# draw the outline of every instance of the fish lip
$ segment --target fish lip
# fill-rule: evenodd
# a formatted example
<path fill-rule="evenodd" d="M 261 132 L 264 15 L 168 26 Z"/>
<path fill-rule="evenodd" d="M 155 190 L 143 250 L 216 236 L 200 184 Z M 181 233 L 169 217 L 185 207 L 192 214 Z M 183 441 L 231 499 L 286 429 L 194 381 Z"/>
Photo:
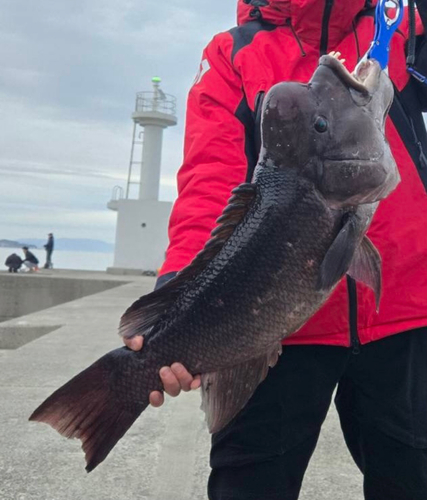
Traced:
<path fill-rule="evenodd" d="M 398 182 L 398 176 L 388 169 L 383 157 L 381 162 L 371 158 L 367 160 L 355 159 L 353 158 L 349 160 L 338 159 L 323 161 L 323 174 L 321 179 L 319 179 L 319 188 L 324 194 L 328 206 L 338 208 L 356 204 L 359 205 L 377 202 L 387 196 L 396 186 Z"/>
<path fill-rule="evenodd" d="M 343 214 L 347 214 L 355 211 L 355 207 L 356 208 L 360 206 L 371 205 L 375 204 L 378 205 L 381 200 L 373 201 L 368 200 L 370 199 L 362 199 L 355 204 L 354 199 L 350 200 L 349 205 L 343 202 L 338 200 L 329 200 L 325 198 L 325 203 L 329 210 L 336 212 L 342 212 Z"/>
<path fill-rule="evenodd" d="M 332 56 L 328 55 L 323 55 L 319 61 L 319 66 L 322 65 L 331 68 L 341 79 L 348 86 L 364 94 L 371 94 L 376 86 L 378 78 L 375 76 L 380 74 L 381 69 L 378 63 L 374 60 L 366 60 L 357 65 L 355 72 L 350 73 L 344 65 L 339 60 Z"/>
<path fill-rule="evenodd" d="M 353 162 L 364 163 L 364 164 L 369 163 L 375 164 L 383 158 L 384 154 L 385 153 L 382 153 L 378 156 L 372 157 L 372 156 L 368 158 L 360 158 L 356 157 L 350 158 L 325 158 L 323 159 L 324 163 L 349 163 Z"/>

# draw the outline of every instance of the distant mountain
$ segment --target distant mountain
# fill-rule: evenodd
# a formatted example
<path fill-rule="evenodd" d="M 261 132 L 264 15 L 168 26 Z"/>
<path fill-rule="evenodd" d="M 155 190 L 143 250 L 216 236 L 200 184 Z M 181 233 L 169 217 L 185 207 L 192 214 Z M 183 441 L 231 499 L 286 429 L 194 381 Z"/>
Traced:
<path fill-rule="evenodd" d="M 29 248 L 36 248 L 38 247 L 34 244 L 29 243 L 28 240 L 21 240 L 26 242 L 24 243 L 12 240 L 2 239 L 0 241 L 0 247 L 5 248 L 23 248 L 21 247 L 26 246 Z"/>
<path fill-rule="evenodd" d="M 56 238 L 55 241 L 55 250 L 79 251 L 92 252 L 99 252 L 110 253 L 114 251 L 114 244 L 109 243 L 101 240 L 91 239 Z M 37 238 L 28 238 L 24 240 L 39 248 L 43 249 L 43 245 L 47 243 L 47 238 L 43 239 Z"/>

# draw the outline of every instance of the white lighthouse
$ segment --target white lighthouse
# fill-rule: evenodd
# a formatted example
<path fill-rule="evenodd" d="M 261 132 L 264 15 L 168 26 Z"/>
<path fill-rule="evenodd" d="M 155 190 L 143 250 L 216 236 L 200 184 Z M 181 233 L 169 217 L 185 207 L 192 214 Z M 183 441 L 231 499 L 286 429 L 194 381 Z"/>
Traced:
<path fill-rule="evenodd" d="M 160 88 L 160 77 L 152 78 L 153 90 L 148 92 L 139 92 L 136 96 L 135 110 L 131 117 L 134 123 L 127 184 L 125 194 L 119 186 L 113 189 L 113 199 L 107 204 L 108 208 L 118 212 L 115 244 L 114 265 L 106 271 L 116 274 L 138 274 L 155 272 L 163 262 L 168 241 L 167 234 L 167 226 L 172 203 L 159 201 L 160 170 L 163 133 L 163 129 L 177 124 L 176 111 L 176 98 L 163 92 Z M 131 198 L 131 188 L 133 184 L 139 185 L 138 198 Z M 139 169 L 139 178 L 134 175 Z"/>

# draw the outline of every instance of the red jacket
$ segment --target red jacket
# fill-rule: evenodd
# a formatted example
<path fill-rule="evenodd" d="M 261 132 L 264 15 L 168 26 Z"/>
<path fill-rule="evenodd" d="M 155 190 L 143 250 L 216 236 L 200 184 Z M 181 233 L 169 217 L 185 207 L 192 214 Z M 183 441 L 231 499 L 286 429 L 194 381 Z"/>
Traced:
<path fill-rule="evenodd" d="M 307 82 L 315 69 L 320 55 L 333 50 L 340 51 L 349 69 L 353 70 L 358 60 L 367 50 L 374 34 L 373 2 L 362 0 L 238 0 L 238 27 L 215 36 L 204 51 L 199 73 L 189 95 L 183 164 L 178 174 L 178 196 L 170 220 L 169 233 L 170 243 L 161 275 L 171 275 L 187 265 L 203 247 L 233 188 L 247 178 L 256 162 L 259 112 L 262 96 L 276 83 L 289 80 Z M 406 72 L 405 57 L 408 23 L 407 16 L 392 40 L 389 73 L 397 91 L 386 130 L 402 179 L 396 190 L 380 204 L 369 231 L 369 236 L 380 252 L 383 262 L 383 290 L 379 314 L 376 310 L 373 294 L 364 284 L 342 281 L 327 302 L 287 343 L 348 345 L 368 342 L 403 331 L 427 325 L 427 194 L 420 175 L 426 176 L 427 164 L 421 150 L 427 143 L 420 107 L 426 108 L 425 97 L 417 82 Z M 421 32 L 421 23 L 416 29 Z"/>

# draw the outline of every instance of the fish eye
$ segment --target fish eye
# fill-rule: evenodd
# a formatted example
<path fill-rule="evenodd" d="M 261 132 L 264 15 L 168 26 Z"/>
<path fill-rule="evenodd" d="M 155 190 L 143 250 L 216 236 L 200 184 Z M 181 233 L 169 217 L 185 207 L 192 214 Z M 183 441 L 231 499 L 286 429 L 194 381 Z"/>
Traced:
<path fill-rule="evenodd" d="M 320 116 L 318 116 L 315 121 L 314 123 L 314 127 L 317 132 L 322 133 L 326 132 L 328 128 L 328 122 L 324 117 Z"/>

